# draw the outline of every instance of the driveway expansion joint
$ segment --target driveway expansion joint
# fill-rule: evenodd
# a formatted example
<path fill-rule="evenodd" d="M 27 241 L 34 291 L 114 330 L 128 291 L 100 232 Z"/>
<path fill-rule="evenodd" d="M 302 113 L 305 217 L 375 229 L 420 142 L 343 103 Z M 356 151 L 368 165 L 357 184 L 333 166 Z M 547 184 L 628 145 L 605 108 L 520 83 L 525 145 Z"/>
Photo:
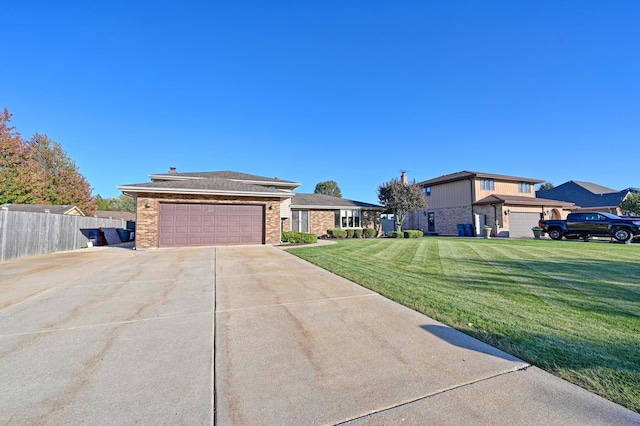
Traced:
<path fill-rule="evenodd" d="M 371 293 L 369 294 L 359 295 L 338 297 L 328 298 L 325 297 L 316 299 L 312 299 L 288 302 L 251 306 L 238 308 L 232 308 L 216 310 L 215 313 L 221 313 L 236 312 L 255 309 L 262 308 L 267 308 L 283 306 L 297 305 L 311 303 L 331 301 L 354 299 L 359 298 L 377 296 L 381 296 L 376 293 Z"/>
<path fill-rule="evenodd" d="M 471 381 L 459 384 L 433 392 L 392 405 L 371 411 L 361 415 L 342 420 L 334 424 L 335 426 L 346 425 L 371 416 L 389 411 L 421 401 L 456 390 L 468 387 L 497 378 L 526 370 L 532 365 L 528 364 L 524 364 L 513 369 L 488 376 Z"/>

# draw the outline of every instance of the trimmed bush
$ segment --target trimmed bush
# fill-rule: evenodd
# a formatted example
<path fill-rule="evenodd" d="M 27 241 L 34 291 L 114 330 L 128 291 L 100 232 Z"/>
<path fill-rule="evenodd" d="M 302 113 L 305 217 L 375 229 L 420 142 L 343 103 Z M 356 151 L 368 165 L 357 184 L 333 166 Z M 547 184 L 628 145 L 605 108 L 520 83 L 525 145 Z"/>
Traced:
<path fill-rule="evenodd" d="M 354 238 L 362 238 L 363 232 L 363 230 L 361 229 L 354 229 L 353 239 Z"/>
<path fill-rule="evenodd" d="M 355 229 L 346 229 L 347 236 L 345 237 L 348 238 L 353 238 Z"/>
<path fill-rule="evenodd" d="M 282 233 L 282 237 L 281 238 L 282 242 L 295 243 L 301 243 L 308 244 L 317 243 L 317 235 L 309 233 L 304 233 L 291 231 L 287 231 Z"/>
<path fill-rule="evenodd" d="M 338 229 L 329 229 L 328 228 L 327 233 L 330 237 L 331 238 L 346 238 L 347 236 L 347 232 L 346 230 Z"/>
<path fill-rule="evenodd" d="M 422 231 L 418 230 L 405 230 L 404 233 L 404 238 L 419 238 L 423 237 L 424 233 Z"/>
<path fill-rule="evenodd" d="M 404 238 L 404 233 L 400 231 L 392 231 L 387 233 L 384 235 L 388 238 Z"/>
<path fill-rule="evenodd" d="M 365 228 L 364 230 L 363 228 L 364 237 L 367 238 L 371 238 L 375 237 L 376 233 L 376 230 L 372 228 Z"/>

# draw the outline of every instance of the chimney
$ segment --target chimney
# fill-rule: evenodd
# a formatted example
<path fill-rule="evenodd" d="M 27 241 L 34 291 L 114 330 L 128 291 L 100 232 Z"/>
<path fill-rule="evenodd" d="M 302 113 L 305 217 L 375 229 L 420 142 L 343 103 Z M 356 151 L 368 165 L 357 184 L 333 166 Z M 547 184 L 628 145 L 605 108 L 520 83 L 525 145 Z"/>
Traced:
<path fill-rule="evenodd" d="M 407 175 L 406 171 L 402 171 L 401 176 L 401 180 L 402 184 L 406 185 L 408 184 L 407 179 Z"/>
<path fill-rule="evenodd" d="M 176 167 L 170 167 L 169 170 L 169 174 L 177 174 Z"/>

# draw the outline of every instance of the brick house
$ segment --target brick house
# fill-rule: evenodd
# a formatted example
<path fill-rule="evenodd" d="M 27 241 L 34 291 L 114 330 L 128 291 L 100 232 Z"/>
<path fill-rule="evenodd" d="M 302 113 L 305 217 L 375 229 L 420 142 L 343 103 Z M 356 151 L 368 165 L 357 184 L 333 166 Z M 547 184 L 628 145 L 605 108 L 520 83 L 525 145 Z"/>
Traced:
<path fill-rule="evenodd" d="M 554 218 L 565 219 L 573 203 L 536 197 L 534 186 L 545 181 L 536 179 L 467 171 L 462 171 L 427 180 L 418 183 L 427 199 L 427 207 L 408 213 L 403 224 L 403 229 L 422 229 L 426 234 L 459 235 L 459 224 L 470 224 L 475 235 L 481 235 L 481 227 L 486 224 L 492 227 L 492 235 L 515 238 L 532 236 L 531 228 L 542 218 Z"/>
<path fill-rule="evenodd" d="M 281 233 L 293 229 L 325 235 L 328 228 L 334 228 L 336 215 L 344 214 L 351 227 L 373 226 L 375 214 L 381 210 L 380 206 L 332 197 L 320 199 L 316 194 L 294 194 L 293 190 L 302 185 L 296 182 L 231 171 L 179 173 L 172 167 L 167 174 L 150 174 L 151 182 L 117 186 L 120 191 L 136 198 L 137 207 L 136 228 L 136 248 L 148 248 L 182 246 L 243 244 L 280 244 Z M 298 205 L 291 202 L 298 199 Z M 309 205 L 308 200 L 316 200 Z M 331 221 L 326 220 L 331 215 Z"/>
<path fill-rule="evenodd" d="M 380 215 L 384 208 L 378 205 L 356 201 L 320 194 L 296 193 L 291 200 L 291 208 L 293 221 L 291 229 L 296 231 L 313 233 L 319 236 L 326 235 L 328 229 L 337 228 L 369 228 L 380 229 Z"/>

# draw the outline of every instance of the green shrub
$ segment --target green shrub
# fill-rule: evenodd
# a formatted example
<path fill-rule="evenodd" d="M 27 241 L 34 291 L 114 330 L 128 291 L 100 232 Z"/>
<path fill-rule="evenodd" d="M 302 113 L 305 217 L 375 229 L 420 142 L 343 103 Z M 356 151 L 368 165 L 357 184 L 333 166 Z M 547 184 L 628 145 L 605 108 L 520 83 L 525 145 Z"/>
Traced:
<path fill-rule="evenodd" d="M 404 233 L 404 238 L 419 238 L 423 237 L 424 233 L 420 230 L 405 230 Z"/>
<path fill-rule="evenodd" d="M 363 228 L 364 237 L 367 238 L 372 238 L 376 236 L 376 230 L 372 228 L 365 228 L 364 230 Z"/>
<path fill-rule="evenodd" d="M 353 238 L 355 229 L 346 229 L 346 234 L 347 232 L 346 238 Z"/>
<path fill-rule="evenodd" d="M 308 244 L 317 243 L 317 235 L 309 233 L 304 233 L 291 231 L 287 231 L 282 233 L 282 237 L 281 238 L 282 242 L 295 243 L 301 243 Z"/>
<path fill-rule="evenodd" d="M 387 233 L 384 235 L 388 238 L 404 238 L 404 233 L 400 231 L 392 231 Z"/>
<path fill-rule="evenodd" d="M 338 229 L 329 229 L 328 228 L 327 233 L 331 238 L 346 238 L 347 236 L 347 232 L 346 230 Z"/>
<path fill-rule="evenodd" d="M 354 229 L 353 239 L 354 238 L 362 238 L 363 232 L 363 230 L 361 229 Z"/>

